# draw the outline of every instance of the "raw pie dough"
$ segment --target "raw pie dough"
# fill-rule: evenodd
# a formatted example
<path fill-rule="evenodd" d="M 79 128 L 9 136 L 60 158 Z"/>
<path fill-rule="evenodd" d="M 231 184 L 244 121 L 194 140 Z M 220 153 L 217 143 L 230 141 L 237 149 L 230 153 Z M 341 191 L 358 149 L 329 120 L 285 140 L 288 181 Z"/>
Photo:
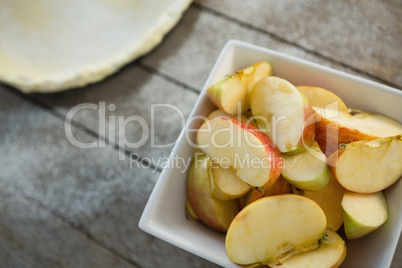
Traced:
<path fill-rule="evenodd" d="M 192 0 L 84 0 L 76 1 L 54 0 L 37 0 L 33 1 L 19 0 L 0 0 L 0 80 L 13 86 L 26 93 L 35 92 L 53 92 L 75 87 L 81 87 L 91 83 L 99 81 L 118 70 L 125 64 L 148 52 L 161 42 L 164 35 L 175 26 L 182 14 L 189 6 Z"/>

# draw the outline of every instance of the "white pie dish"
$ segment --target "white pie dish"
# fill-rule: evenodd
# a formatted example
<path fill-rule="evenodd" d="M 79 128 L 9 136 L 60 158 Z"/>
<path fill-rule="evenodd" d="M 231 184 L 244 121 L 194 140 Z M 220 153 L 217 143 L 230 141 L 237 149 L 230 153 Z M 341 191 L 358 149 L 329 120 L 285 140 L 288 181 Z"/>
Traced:
<path fill-rule="evenodd" d="M 7 1 L 0 0 L 0 76 L 0 81 L 9 84 L 26 93 L 35 92 L 45 93 L 59 91 L 75 87 L 81 87 L 101 80 L 119 70 L 122 66 L 147 53 L 162 41 L 163 36 L 174 27 L 190 4 L 192 0 L 92 0 L 78 1 L 46 0 L 38 1 L 28 7 L 26 1 L 20 0 Z"/>
<path fill-rule="evenodd" d="M 402 91 L 357 77 L 326 67 L 260 47 L 239 41 L 231 40 L 226 44 L 218 58 L 209 76 L 189 118 L 170 156 L 171 165 L 163 171 L 150 197 L 142 215 L 139 225 L 141 229 L 176 246 L 224 267 L 240 267 L 230 261 L 226 255 L 223 234 L 215 232 L 198 222 L 186 219 L 184 206 L 186 195 L 185 190 L 187 170 L 182 166 L 173 165 L 176 158 L 191 159 L 193 150 L 186 136 L 195 141 L 195 130 L 199 127 L 200 121 L 190 120 L 197 116 L 205 116 L 215 108 L 206 95 L 206 88 L 228 74 L 262 60 L 268 60 L 273 66 L 274 75 L 284 78 L 296 85 L 314 85 L 329 89 L 339 95 L 349 107 L 371 112 L 386 114 L 402 123 Z M 378 230 L 362 238 L 347 242 L 347 257 L 341 267 L 390 267 L 402 228 L 402 182 L 400 181 L 384 191 L 389 205 L 389 217 L 386 223 Z"/>

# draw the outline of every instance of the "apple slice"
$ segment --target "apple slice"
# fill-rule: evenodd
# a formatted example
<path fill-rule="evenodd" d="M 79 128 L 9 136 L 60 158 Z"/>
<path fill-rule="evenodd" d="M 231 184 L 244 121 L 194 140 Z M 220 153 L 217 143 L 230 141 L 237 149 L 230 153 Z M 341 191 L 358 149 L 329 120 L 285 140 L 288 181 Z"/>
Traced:
<path fill-rule="evenodd" d="M 258 129 L 249 124 L 231 118 L 223 117 L 217 117 L 217 118 L 204 122 L 197 132 L 197 144 L 207 155 L 211 157 L 212 161 L 217 163 L 224 168 L 234 168 L 238 177 L 251 186 L 256 187 L 260 187 L 266 185 L 271 185 L 275 183 L 279 176 L 282 168 L 283 160 L 277 147 L 268 136 Z"/>
<path fill-rule="evenodd" d="M 284 161 L 284 165 L 281 173 L 284 178 L 291 184 L 299 189 L 303 190 L 314 191 L 318 191 L 324 188 L 327 184 L 329 180 L 330 172 L 325 156 L 320 149 L 317 143 L 314 143 L 312 147 L 308 147 L 308 150 L 294 155 L 283 155 Z"/>
<path fill-rule="evenodd" d="M 339 267 L 345 259 L 346 255 L 346 246 L 344 240 L 335 232 L 329 229 L 326 229 L 324 237 L 320 241 L 320 246 L 315 250 L 293 256 L 286 260 L 282 262 L 275 264 L 269 264 L 270 267 L 275 268 L 305 268 L 309 267 L 314 268 L 320 267 L 325 268 L 333 267 L 331 268 Z"/>
<path fill-rule="evenodd" d="M 188 197 L 187 196 L 185 203 L 185 205 L 186 215 L 190 218 L 197 220 L 199 219 L 191 205 L 191 204 Z"/>
<path fill-rule="evenodd" d="M 232 200 L 237 198 L 245 194 L 249 191 L 251 187 L 242 180 L 236 175 L 236 170 L 230 167 L 228 168 L 223 168 L 219 166 L 219 165 L 215 163 L 211 163 L 209 171 L 212 179 L 212 183 L 211 184 L 212 188 L 211 193 L 212 191 L 212 197 L 219 200 L 224 201 Z"/>
<path fill-rule="evenodd" d="M 350 192 L 346 192 L 341 203 L 344 211 L 344 227 L 347 238 L 352 239 L 359 238 L 379 228 L 388 218 L 387 206 L 387 202 L 382 192 L 379 192 L 367 194 L 362 194 Z"/>
<path fill-rule="evenodd" d="M 249 92 L 256 82 L 257 82 L 262 78 L 272 74 L 272 69 L 270 64 L 266 61 L 262 61 L 248 67 L 225 77 L 220 81 L 214 84 L 207 89 L 207 93 L 213 103 L 221 110 L 229 114 L 234 115 L 242 113 L 249 109 L 249 101 L 248 96 Z"/>
<path fill-rule="evenodd" d="M 332 107 L 337 110 L 340 111 L 348 113 L 350 112 L 345 104 L 337 95 L 330 91 L 326 89 L 320 87 L 310 86 L 297 86 L 296 88 L 307 98 L 310 105 L 322 108 L 328 107 Z"/>
<path fill-rule="evenodd" d="M 207 119 L 210 120 L 216 117 L 227 117 L 234 118 L 241 121 L 246 122 L 248 121 L 248 118 L 244 115 L 241 114 L 237 115 L 232 115 L 228 114 L 223 111 L 219 109 L 217 109 L 208 114 Z"/>
<path fill-rule="evenodd" d="M 208 169 L 208 158 L 204 155 L 196 155 L 193 163 L 189 171 L 187 179 L 187 197 L 195 215 L 206 225 L 215 230 L 225 232 L 228 228 L 231 222 L 238 212 L 239 210 L 237 202 L 235 200 L 229 201 L 221 201 L 213 199 L 211 195 L 210 179 Z"/>
<path fill-rule="evenodd" d="M 384 116 L 378 116 L 374 115 L 368 116 L 356 115 L 354 116 L 348 113 L 343 112 L 330 109 L 322 109 L 318 107 L 313 107 L 316 122 L 315 125 L 315 137 L 321 149 L 326 154 L 327 158 L 329 156 L 338 149 L 340 144 L 346 144 L 353 141 L 357 141 L 367 139 L 375 139 L 394 136 L 402 133 L 402 125 L 395 121 Z"/>
<path fill-rule="evenodd" d="M 312 110 L 308 103 L 307 99 L 289 82 L 277 77 L 271 76 L 262 79 L 255 85 L 250 94 L 251 110 L 260 128 L 271 137 L 282 153 L 297 153 L 304 150 L 304 145 L 310 146 L 314 141 L 314 119 L 312 115 Z"/>
<path fill-rule="evenodd" d="M 325 215 L 321 208 L 313 201 L 305 197 L 292 194 L 265 197 L 257 200 L 247 206 L 239 212 L 232 222 L 226 235 L 225 246 L 228 257 L 235 263 L 242 265 L 260 264 L 263 265 L 283 260 L 293 255 L 313 250 L 319 246 L 318 241 L 323 235 L 326 228 L 326 220 Z"/>
<path fill-rule="evenodd" d="M 321 190 L 316 192 L 308 191 L 303 191 L 302 195 L 315 201 L 323 210 L 326 216 L 327 220 L 327 227 L 335 231 L 336 231 L 342 226 L 343 222 L 343 211 L 341 203 L 345 190 L 337 181 L 331 173 L 328 184 Z"/>
<path fill-rule="evenodd" d="M 328 158 L 328 162 L 331 166 L 331 171 L 340 184 L 348 190 L 360 193 L 369 193 L 381 191 L 396 182 L 402 175 L 402 135 L 374 140 L 365 140 L 352 142 L 336 152 Z"/>
<path fill-rule="evenodd" d="M 292 193 L 292 189 L 290 184 L 281 176 L 280 176 L 276 182 L 272 185 L 266 187 L 264 186 L 261 188 L 253 188 L 245 195 L 240 199 L 240 204 L 241 208 L 243 208 L 253 202 L 260 198 L 275 195 L 285 194 Z"/>

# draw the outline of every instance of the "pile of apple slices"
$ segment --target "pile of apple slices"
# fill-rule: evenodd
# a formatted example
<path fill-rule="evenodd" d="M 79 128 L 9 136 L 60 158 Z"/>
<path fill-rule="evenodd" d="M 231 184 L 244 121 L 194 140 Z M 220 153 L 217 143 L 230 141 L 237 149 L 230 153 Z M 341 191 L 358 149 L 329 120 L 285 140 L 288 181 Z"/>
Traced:
<path fill-rule="evenodd" d="M 348 109 L 344 102 L 335 94 L 323 88 L 308 86 L 295 86 L 286 80 L 272 75 L 271 65 L 264 60 L 228 76 L 207 89 L 207 94 L 218 109 L 210 113 L 198 130 L 196 141 L 198 147 L 194 154 L 194 160 L 188 174 L 186 208 L 188 216 L 202 222 L 212 229 L 226 233 L 225 247 L 228 257 L 235 263 L 246 266 L 293 267 L 338 267 L 346 257 L 346 247 L 345 240 L 359 238 L 379 228 L 388 219 L 387 202 L 382 191 L 402 178 L 402 124 L 386 116 Z M 343 224 L 344 233 L 337 233 Z"/>

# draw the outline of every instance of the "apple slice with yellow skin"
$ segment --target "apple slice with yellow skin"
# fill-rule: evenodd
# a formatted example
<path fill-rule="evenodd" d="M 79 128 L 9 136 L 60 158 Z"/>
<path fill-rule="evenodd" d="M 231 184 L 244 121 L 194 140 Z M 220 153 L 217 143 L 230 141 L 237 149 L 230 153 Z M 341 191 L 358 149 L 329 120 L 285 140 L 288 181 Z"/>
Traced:
<path fill-rule="evenodd" d="M 351 114 L 331 109 L 322 109 L 318 107 L 312 107 L 314 111 L 315 121 L 315 137 L 321 149 L 326 155 L 328 157 L 337 150 L 339 149 L 339 145 L 361 140 L 368 139 L 368 140 L 395 136 L 402 133 L 402 125 L 392 119 L 382 116 L 370 115 L 372 116 L 351 115 Z"/>
<path fill-rule="evenodd" d="M 280 176 L 276 182 L 272 185 L 266 187 L 264 186 L 260 188 L 253 188 L 245 195 L 240 199 L 240 206 L 243 208 L 253 202 L 260 198 L 269 196 L 292 193 L 292 189 L 290 184 L 281 176 Z"/>
<path fill-rule="evenodd" d="M 282 168 L 283 160 L 278 148 L 268 136 L 260 130 L 251 125 L 235 119 L 224 117 L 217 117 L 217 118 L 204 122 L 199 129 L 197 135 L 197 145 L 210 157 L 212 161 L 217 163 L 224 168 L 234 168 L 238 177 L 248 184 L 253 187 L 261 187 L 265 185 L 271 185 L 275 183 L 279 176 Z"/>
<path fill-rule="evenodd" d="M 276 264 L 270 264 L 269 266 L 273 268 L 335 268 L 340 266 L 344 260 L 347 252 L 345 242 L 337 233 L 329 229 L 326 229 L 324 237 L 320 241 L 320 245 L 317 249 L 290 257 L 284 261 Z"/>
<path fill-rule="evenodd" d="M 214 84 L 207 89 L 207 93 L 212 102 L 220 109 L 225 112 L 232 115 L 240 114 L 249 109 L 249 101 L 248 96 L 249 92 L 256 82 L 257 82 L 262 78 L 272 74 L 272 69 L 270 64 L 266 61 L 262 61 L 227 76 L 220 81 Z"/>
<path fill-rule="evenodd" d="M 365 140 L 352 142 L 344 146 L 344 148 L 337 151 L 328 158 L 328 162 L 331 166 L 331 172 L 342 186 L 347 190 L 359 193 L 371 193 L 381 191 L 388 187 L 397 181 L 402 177 L 402 135 L 392 137 L 372 140 Z"/>
<path fill-rule="evenodd" d="M 226 235 L 225 246 L 228 257 L 236 264 L 245 265 L 260 264 L 264 265 L 283 260 L 293 255 L 313 250 L 319 246 L 318 241 L 323 235 L 326 228 L 326 220 L 325 215 L 321 208 L 312 200 L 302 196 L 290 194 L 265 197 L 257 200 L 247 206 L 239 212 L 232 222 Z"/>
<path fill-rule="evenodd" d="M 305 145 L 310 146 L 314 141 L 314 118 L 312 115 L 312 110 L 306 98 L 289 82 L 281 78 L 271 76 L 262 79 L 254 86 L 250 94 L 251 111 L 261 129 L 271 137 L 282 153 L 297 153 L 303 151 Z"/>
<path fill-rule="evenodd" d="M 333 231 L 337 231 L 342 225 L 344 221 L 343 218 L 343 210 L 341 204 L 342 200 L 345 190 L 337 181 L 331 173 L 328 184 L 321 190 L 316 192 L 310 191 L 302 191 L 301 194 L 308 198 L 309 198 L 316 202 L 323 210 L 326 216 L 327 220 L 327 227 L 333 230 Z"/>
<path fill-rule="evenodd" d="M 211 189 L 208 168 L 208 158 L 204 155 L 196 155 L 193 163 L 189 171 L 187 179 L 187 197 L 195 215 L 197 215 L 200 221 L 201 221 L 209 227 L 217 231 L 226 232 L 231 222 L 238 212 L 239 210 L 237 202 L 235 200 L 229 201 L 221 201 L 213 199 L 211 195 Z"/>
<path fill-rule="evenodd" d="M 337 95 L 330 91 L 326 89 L 320 87 L 310 86 L 297 86 L 296 88 L 307 98 L 310 105 L 322 108 L 328 107 L 328 106 L 332 107 L 337 108 L 337 110 L 344 112 L 349 113 L 349 111 L 346 105 Z"/>
<path fill-rule="evenodd" d="M 330 175 L 330 171 L 325 156 L 319 148 L 318 144 L 315 143 L 305 151 L 298 154 L 292 155 L 283 155 L 284 161 L 284 165 L 282 169 L 281 175 L 291 184 L 299 189 L 303 190 L 314 191 L 318 191 L 324 188 L 327 184 L 329 180 Z"/>
<path fill-rule="evenodd" d="M 342 202 L 342 207 L 344 211 L 344 227 L 347 238 L 352 239 L 359 238 L 379 228 L 388 218 L 387 203 L 385 198 L 382 192 L 366 194 L 347 192 L 344 196 Z"/>
<path fill-rule="evenodd" d="M 227 168 L 223 168 L 219 166 L 219 165 L 215 163 L 211 163 L 209 169 L 211 179 L 212 177 L 211 187 L 212 197 L 219 200 L 224 201 L 232 200 L 238 198 L 246 193 L 252 188 L 242 180 L 236 175 L 236 171 L 231 167 Z"/>

